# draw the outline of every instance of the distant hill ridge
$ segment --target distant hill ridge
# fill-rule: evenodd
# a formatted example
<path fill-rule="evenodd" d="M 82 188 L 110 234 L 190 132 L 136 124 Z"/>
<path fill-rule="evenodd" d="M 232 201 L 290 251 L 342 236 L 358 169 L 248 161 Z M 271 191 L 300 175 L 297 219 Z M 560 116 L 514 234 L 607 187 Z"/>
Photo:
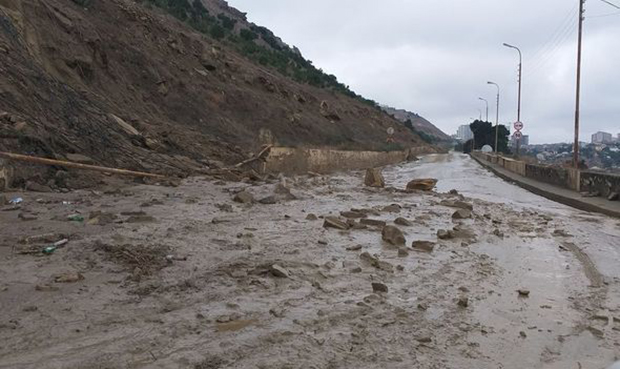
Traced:
<path fill-rule="evenodd" d="M 382 106 L 382 109 L 387 113 L 403 123 L 411 121 L 413 128 L 418 132 L 422 132 L 434 138 L 438 141 L 448 141 L 452 139 L 451 137 L 442 131 L 429 121 L 423 117 L 416 113 L 401 109 L 391 108 L 393 107 Z"/>

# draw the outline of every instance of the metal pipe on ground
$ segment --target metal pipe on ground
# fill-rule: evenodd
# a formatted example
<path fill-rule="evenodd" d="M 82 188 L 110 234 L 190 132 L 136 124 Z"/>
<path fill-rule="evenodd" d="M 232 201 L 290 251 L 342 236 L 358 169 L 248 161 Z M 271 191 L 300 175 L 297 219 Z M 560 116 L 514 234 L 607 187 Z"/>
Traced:
<path fill-rule="evenodd" d="M 0 152 L 0 158 L 4 158 L 8 160 L 32 163 L 35 164 L 55 166 L 59 166 L 78 169 L 95 171 L 113 174 L 126 175 L 140 177 L 144 177 L 160 179 L 164 179 L 169 178 L 163 175 L 122 169 L 105 167 L 58 160 L 18 154 L 6 152 Z"/>

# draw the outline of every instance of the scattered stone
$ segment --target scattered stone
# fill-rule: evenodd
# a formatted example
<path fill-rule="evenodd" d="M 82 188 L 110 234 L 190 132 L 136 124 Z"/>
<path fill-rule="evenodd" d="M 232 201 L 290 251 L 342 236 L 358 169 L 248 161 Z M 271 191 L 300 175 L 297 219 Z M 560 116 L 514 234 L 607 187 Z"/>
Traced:
<path fill-rule="evenodd" d="M 439 239 L 446 240 L 453 239 L 454 237 L 453 231 L 441 229 L 437 231 L 437 236 Z"/>
<path fill-rule="evenodd" d="M 395 219 L 394 223 L 398 225 L 405 226 L 413 226 L 413 223 L 405 218 L 400 217 L 396 219 Z"/>
<path fill-rule="evenodd" d="M 470 210 L 462 209 L 460 209 L 456 211 L 452 216 L 453 219 L 468 219 L 472 217 L 472 214 Z"/>
<path fill-rule="evenodd" d="M 472 211 L 473 209 L 473 205 L 469 203 L 462 201 L 448 200 L 444 200 L 440 202 L 440 205 L 454 208 L 458 208 L 467 210 Z"/>
<path fill-rule="evenodd" d="M 387 242 L 393 245 L 398 246 L 406 244 L 406 240 L 402 231 L 396 227 L 392 226 L 385 226 L 382 231 L 382 239 Z"/>
<path fill-rule="evenodd" d="M 608 199 L 610 201 L 616 201 L 620 198 L 620 194 L 617 193 L 617 192 L 613 192 L 609 194 Z"/>
<path fill-rule="evenodd" d="M 385 284 L 377 282 L 372 282 L 372 284 L 373 292 L 378 293 L 388 293 L 388 288 Z"/>
<path fill-rule="evenodd" d="M 385 181 L 380 169 L 378 168 L 374 168 L 370 169 L 367 169 L 364 182 L 366 186 L 372 187 L 381 188 L 385 187 Z"/>
<path fill-rule="evenodd" d="M 306 220 L 314 221 L 318 220 L 318 217 L 314 214 L 311 213 L 306 216 Z"/>
<path fill-rule="evenodd" d="M 232 222 L 232 220 L 223 218 L 219 218 L 215 217 L 217 218 L 213 218 L 212 223 L 215 224 L 219 224 Z"/>
<path fill-rule="evenodd" d="M 524 297 L 529 297 L 530 293 L 530 291 L 525 289 L 520 289 L 516 292 L 518 292 L 519 296 Z"/>
<path fill-rule="evenodd" d="M 465 296 L 461 297 L 460 297 L 458 301 L 458 306 L 465 308 L 467 308 L 469 305 L 469 298 Z"/>
<path fill-rule="evenodd" d="M 416 339 L 418 342 L 423 343 L 430 343 L 432 342 L 432 338 L 430 337 L 424 336 Z"/>
<path fill-rule="evenodd" d="M 328 242 L 325 240 L 320 240 L 319 239 L 318 244 L 323 245 L 328 245 Z"/>
<path fill-rule="evenodd" d="M 437 179 L 416 179 L 411 181 L 407 184 L 406 189 L 410 191 L 414 190 L 431 191 L 436 185 L 438 181 Z"/>
<path fill-rule="evenodd" d="M 348 230 L 350 226 L 346 223 L 335 217 L 325 217 L 324 223 L 323 226 L 325 228 L 333 228 L 343 230 Z"/>
<path fill-rule="evenodd" d="M 449 194 L 452 195 L 459 195 L 459 192 L 455 189 L 453 189 L 449 191 Z"/>
<path fill-rule="evenodd" d="M 498 237 L 503 239 L 504 237 L 504 233 L 500 231 L 500 230 L 496 228 L 495 230 L 494 228 L 493 234 Z"/>
<path fill-rule="evenodd" d="M 274 276 L 280 278 L 289 278 L 290 276 L 289 271 L 287 270 L 283 267 L 277 264 L 273 264 L 270 269 L 270 273 Z"/>
<path fill-rule="evenodd" d="M 354 245 L 356 246 L 351 246 L 346 248 L 347 251 L 359 251 L 363 249 L 362 245 Z"/>
<path fill-rule="evenodd" d="M 18 218 L 23 221 L 31 221 L 39 219 L 37 218 L 39 217 L 27 213 L 21 212 L 18 214 Z"/>
<path fill-rule="evenodd" d="M 278 201 L 276 197 L 274 196 L 269 196 L 259 200 L 259 203 L 266 205 L 270 205 L 277 204 Z"/>
<path fill-rule="evenodd" d="M 400 205 L 396 204 L 390 204 L 392 205 L 385 206 L 382 210 L 383 212 L 398 213 L 400 212 L 402 208 Z"/>
<path fill-rule="evenodd" d="M 436 244 L 434 242 L 426 241 L 414 241 L 412 244 L 412 248 L 415 250 L 427 252 L 431 252 L 433 251 Z"/>
<path fill-rule="evenodd" d="M 428 304 L 424 303 L 419 303 L 417 306 L 418 309 L 422 311 L 424 311 L 428 310 L 429 307 Z"/>
<path fill-rule="evenodd" d="M 238 193 L 237 193 L 233 199 L 234 202 L 245 204 L 249 204 L 254 202 L 254 196 L 250 193 L 246 191 L 242 191 Z"/>
<path fill-rule="evenodd" d="M 526 338 L 527 336 L 527 335 L 524 331 L 520 331 L 520 333 L 519 333 L 521 338 Z"/>
<path fill-rule="evenodd" d="M 113 223 L 117 220 L 117 216 L 115 214 L 103 212 L 101 211 L 94 211 L 89 214 L 89 219 L 87 223 L 87 224 L 92 225 L 97 225 L 104 226 Z"/>
<path fill-rule="evenodd" d="M 365 253 L 360 254 L 360 259 L 365 262 L 378 269 L 390 272 L 392 272 L 394 268 L 393 265 L 387 262 L 383 261 L 381 261 L 377 258 L 371 255 L 367 252 L 363 252 Z"/>
<path fill-rule="evenodd" d="M 399 248 L 398 251 L 398 256 L 401 257 L 408 257 L 409 255 L 409 253 L 407 249 L 405 248 Z"/>
<path fill-rule="evenodd" d="M 341 215 L 342 216 L 349 219 L 358 219 L 365 218 L 368 216 L 367 215 L 361 212 L 351 211 L 345 211 L 340 213 Z"/>
<path fill-rule="evenodd" d="M 54 280 L 57 283 L 74 283 L 80 281 L 84 279 L 84 277 L 81 273 L 77 272 L 69 272 L 61 274 L 55 277 Z"/>
<path fill-rule="evenodd" d="M 125 221 L 128 223 L 146 223 L 155 222 L 156 218 L 152 216 L 148 215 L 133 215 L 135 216 L 131 216 Z"/>
<path fill-rule="evenodd" d="M 372 219 L 361 219 L 360 222 L 362 224 L 375 227 L 380 227 L 382 228 L 386 226 L 388 224 L 384 221 Z"/>
<path fill-rule="evenodd" d="M 562 229 L 555 229 L 553 233 L 554 236 L 567 237 L 571 237 L 571 235 L 569 233 Z"/>
<path fill-rule="evenodd" d="M 350 270 L 350 272 L 354 274 L 360 273 L 362 272 L 362 268 L 360 267 L 356 267 Z"/>
<path fill-rule="evenodd" d="M 274 192 L 281 198 L 284 200 L 294 200 L 298 198 L 290 192 L 292 191 L 282 183 L 278 183 L 275 188 Z"/>
<path fill-rule="evenodd" d="M 59 289 L 58 287 L 47 284 L 43 285 L 36 285 L 35 288 L 36 291 L 47 292 L 58 291 Z"/>
<path fill-rule="evenodd" d="M 41 185 L 35 182 L 29 181 L 27 181 L 26 184 L 25 189 L 29 191 L 36 192 L 47 193 L 52 192 L 52 190 L 49 186 Z"/>

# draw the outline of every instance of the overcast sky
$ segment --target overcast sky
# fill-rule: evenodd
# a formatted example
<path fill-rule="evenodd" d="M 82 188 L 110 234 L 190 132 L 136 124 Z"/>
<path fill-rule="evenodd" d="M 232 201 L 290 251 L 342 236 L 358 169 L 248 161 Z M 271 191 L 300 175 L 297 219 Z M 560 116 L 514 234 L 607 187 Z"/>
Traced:
<path fill-rule="evenodd" d="M 532 143 L 569 142 L 573 136 L 575 97 L 575 79 L 578 0 L 331 0 L 228 0 L 231 5 L 247 13 L 249 20 L 268 28 L 290 45 L 298 46 L 306 58 L 359 93 L 380 103 L 417 112 L 449 134 L 455 133 L 457 127 L 479 116 L 479 108 L 485 116 L 485 106 L 478 96 L 490 101 L 490 121 L 495 121 L 495 87 L 485 84 L 490 80 L 501 85 L 500 124 L 516 121 L 518 52 L 501 46 L 504 41 L 520 47 L 524 54 L 524 68 L 522 118 Z M 584 40 L 581 139 L 588 142 L 592 133 L 600 130 L 620 134 L 620 11 L 598 0 L 587 0 Z"/>

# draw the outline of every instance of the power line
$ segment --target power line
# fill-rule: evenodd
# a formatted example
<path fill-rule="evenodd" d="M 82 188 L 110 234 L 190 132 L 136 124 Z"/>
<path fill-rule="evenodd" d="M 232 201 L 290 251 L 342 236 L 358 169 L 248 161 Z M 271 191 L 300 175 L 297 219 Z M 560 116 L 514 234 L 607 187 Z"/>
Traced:
<path fill-rule="evenodd" d="M 576 4 L 568 13 L 562 21 L 558 26 L 551 34 L 551 35 L 547 41 L 539 46 L 536 51 L 531 54 L 531 62 L 536 63 L 549 46 L 553 43 L 556 38 L 561 35 L 563 31 L 567 26 L 573 22 L 577 12 L 578 12 L 578 7 Z"/>
<path fill-rule="evenodd" d="M 543 70 L 551 60 L 553 60 L 556 55 L 564 45 L 565 42 L 570 38 L 577 27 L 578 22 L 574 21 L 569 23 L 567 29 L 566 27 L 563 31 L 555 41 L 552 46 L 549 47 L 546 53 L 542 55 L 538 62 L 533 64 L 533 66 L 529 69 L 528 76 L 530 78 Z"/>
<path fill-rule="evenodd" d="M 617 5 L 609 1 L 605 0 L 599 0 L 611 6 L 620 10 L 620 6 Z"/>

